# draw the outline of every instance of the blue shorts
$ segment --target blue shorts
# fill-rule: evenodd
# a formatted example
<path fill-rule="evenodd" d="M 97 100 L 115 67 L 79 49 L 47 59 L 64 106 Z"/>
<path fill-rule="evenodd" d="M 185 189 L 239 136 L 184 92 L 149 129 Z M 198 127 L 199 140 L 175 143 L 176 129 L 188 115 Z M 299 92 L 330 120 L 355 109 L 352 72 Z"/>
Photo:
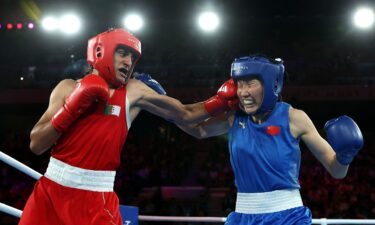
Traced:
<path fill-rule="evenodd" d="M 308 225 L 312 224 L 312 215 L 310 209 L 304 206 L 289 209 L 278 212 L 271 213 L 257 214 L 247 214 L 235 212 L 231 212 L 228 216 L 225 225 L 284 225 Z"/>

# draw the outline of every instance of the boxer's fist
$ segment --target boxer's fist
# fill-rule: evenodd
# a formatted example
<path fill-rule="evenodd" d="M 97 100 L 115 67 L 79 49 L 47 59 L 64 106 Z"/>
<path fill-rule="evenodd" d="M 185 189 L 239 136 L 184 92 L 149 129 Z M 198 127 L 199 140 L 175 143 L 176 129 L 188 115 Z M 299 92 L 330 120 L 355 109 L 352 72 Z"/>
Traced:
<path fill-rule="evenodd" d="M 239 101 L 237 95 L 237 88 L 232 78 L 231 80 L 226 81 L 219 89 L 216 95 L 205 101 L 204 104 L 206 110 L 211 116 L 215 116 L 220 114 L 226 111 L 233 110 L 237 110 Z"/>
<path fill-rule="evenodd" d="M 327 139 L 329 143 L 336 152 L 336 158 L 339 163 L 343 165 L 347 165 L 350 164 L 354 157 L 363 146 L 363 139 L 362 134 L 357 124 L 350 117 L 346 116 L 341 116 L 337 118 L 329 120 L 325 125 L 324 129 L 327 135 Z"/>
<path fill-rule="evenodd" d="M 134 78 L 141 81 L 147 85 L 149 87 L 155 91 L 159 94 L 164 95 L 166 95 L 166 92 L 162 86 L 148 74 L 144 73 L 138 74 L 139 73 L 134 73 Z"/>
<path fill-rule="evenodd" d="M 81 115 L 88 109 L 93 102 L 97 100 L 102 101 L 107 101 L 109 98 L 109 90 L 108 85 L 105 80 L 101 77 L 96 75 L 86 75 L 80 82 L 77 86 L 65 101 L 65 104 L 57 112 L 53 117 L 51 122 L 53 127 L 59 132 L 63 132 Z"/>

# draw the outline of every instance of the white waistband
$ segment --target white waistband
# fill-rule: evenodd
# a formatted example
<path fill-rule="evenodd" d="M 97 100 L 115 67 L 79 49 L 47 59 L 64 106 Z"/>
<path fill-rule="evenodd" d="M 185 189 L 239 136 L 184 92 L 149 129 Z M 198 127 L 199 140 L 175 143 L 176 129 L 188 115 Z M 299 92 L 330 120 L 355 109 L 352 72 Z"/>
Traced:
<path fill-rule="evenodd" d="M 235 211 L 239 213 L 252 214 L 257 214 L 278 212 L 284 210 L 301 206 L 303 206 L 302 200 L 298 189 L 289 189 L 285 190 L 278 190 L 269 192 L 257 193 L 237 193 L 236 207 Z"/>
<path fill-rule="evenodd" d="M 48 166 L 47 170 L 44 176 L 53 181 L 61 185 L 68 187 L 86 190 L 92 191 L 103 192 L 113 192 L 114 181 L 115 179 L 116 171 L 100 171 L 84 169 L 72 166 L 61 161 L 51 157 Z"/>

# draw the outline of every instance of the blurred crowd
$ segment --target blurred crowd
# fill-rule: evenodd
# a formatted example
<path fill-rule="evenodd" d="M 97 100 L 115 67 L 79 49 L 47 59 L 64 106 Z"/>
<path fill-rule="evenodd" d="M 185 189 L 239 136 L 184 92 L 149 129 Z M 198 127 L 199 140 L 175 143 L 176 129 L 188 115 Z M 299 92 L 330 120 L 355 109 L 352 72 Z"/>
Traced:
<path fill-rule="evenodd" d="M 226 216 L 230 211 L 234 210 L 236 189 L 233 183 L 233 175 L 230 165 L 226 137 L 221 137 L 198 140 L 187 135 L 171 124 L 148 114 L 143 114 L 133 125 L 122 155 L 122 163 L 117 172 L 116 178 L 115 189 L 118 194 L 121 204 L 139 206 L 141 214 L 147 215 L 192 216 Z M 351 165 L 347 177 L 342 180 L 336 180 L 332 178 L 305 147 L 301 144 L 302 160 L 300 177 L 301 191 L 304 203 L 312 210 L 314 218 L 375 218 L 375 171 L 370 169 L 375 162 L 375 143 L 371 138 L 374 134 L 370 132 L 364 134 L 366 142 L 365 147 Z M 33 155 L 29 150 L 29 130 L 20 131 L 9 130 L 1 132 L 0 139 L 1 150 L 43 174 L 49 161 L 49 152 L 39 156 Z M 33 187 L 35 180 L 1 162 L 0 167 L 1 174 L 0 201 L 17 208 L 22 209 Z M 198 195 L 189 198 L 183 195 L 168 196 L 162 189 L 166 187 L 200 187 Z M 0 224 L 17 224 L 17 219 L 1 214 Z M 141 224 L 150 224 L 145 222 Z"/>
<path fill-rule="evenodd" d="M 286 69 L 289 75 L 289 85 L 309 85 L 354 84 L 371 85 L 375 83 L 375 57 L 370 48 L 365 48 L 347 43 L 331 43 L 326 41 L 302 42 L 295 41 L 287 45 L 281 45 L 270 41 L 258 48 L 250 43 L 244 43 L 238 46 L 215 46 L 205 49 L 207 42 L 197 46 L 192 44 L 179 46 L 178 50 L 166 47 L 162 49 L 158 46 L 145 44 L 142 58 L 136 68 L 137 71 L 149 73 L 165 87 L 181 87 L 194 88 L 198 87 L 211 88 L 216 88 L 229 77 L 231 63 L 237 57 L 258 53 L 263 53 L 273 57 L 281 57 L 285 62 Z M 37 61 L 5 63 L 0 64 L 0 89 L 14 89 L 53 88 L 62 78 L 81 78 L 87 69 L 87 64 L 84 58 L 85 53 L 75 55 L 56 51 L 44 56 L 39 56 Z M 84 45 L 80 51 L 84 52 Z"/>

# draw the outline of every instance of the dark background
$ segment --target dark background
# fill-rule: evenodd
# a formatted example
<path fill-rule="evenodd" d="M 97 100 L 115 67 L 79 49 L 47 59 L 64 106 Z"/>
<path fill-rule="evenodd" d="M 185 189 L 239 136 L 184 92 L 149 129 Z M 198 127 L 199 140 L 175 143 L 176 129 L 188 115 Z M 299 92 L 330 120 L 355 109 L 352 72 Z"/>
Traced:
<path fill-rule="evenodd" d="M 289 76 L 283 92 L 284 100 L 308 113 L 323 136 L 322 128 L 326 120 L 345 114 L 355 119 L 364 133 L 365 145 L 350 167 L 348 175 L 344 180 L 333 180 L 302 143 L 302 162 L 300 178 L 304 203 L 312 209 L 314 218 L 375 218 L 374 161 L 374 147 L 375 59 L 375 49 L 374 28 L 364 31 L 354 28 L 350 20 L 354 9 L 361 5 L 374 6 L 374 1 L 197 1 L 55 1 L 35 0 L 41 15 L 51 12 L 58 14 L 70 9 L 79 14 L 83 20 L 83 29 L 79 35 L 71 36 L 44 32 L 36 21 L 36 29 L 6 30 L 3 25 L 9 22 L 25 22 L 34 21 L 21 5 L 32 1 L 0 0 L 0 22 L 3 26 L 0 30 L 0 150 L 44 174 L 50 153 L 34 156 L 28 148 L 30 131 L 47 107 L 48 97 L 52 89 L 62 78 L 81 78 L 84 64 L 88 38 L 111 27 L 122 27 L 122 18 L 126 13 L 136 10 L 145 16 L 145 29 L 134 34 L 141 40 L 143 53 L 135 71 L 149 73 L 164 86 L 168 94 L 186 103 L 201 101 L 213 95 L 218 87 L 229 77 L 230 65 L 234 58 L 255 53 L 262 53 L 283 59 Z M 235 192 L 229 160 L 226 137 L 220 137 L 197 140 L 183 133 L 172 124 L 143 111 L 132 126 L 122 156 L 122 164 L 117 173 L 116 190 L 122 204 L 139 206 L 141 214 L 156 215 L 226 216 L 234 208 Z M 22 209 L 33 187 L 34 180 L 0 162 L 0 202 Z M 205 34 L 199 31 L 195 24 L 195 17 L 198 12 L 211 7 L 222 16 L 219 30 L 211 34 Z M 190 197 L 170 194 L 169 187 L 201 187 L 200 191 L 192 192 Z M 0 224 L 16 224 L 18 220 L 0 212 Z"/>

